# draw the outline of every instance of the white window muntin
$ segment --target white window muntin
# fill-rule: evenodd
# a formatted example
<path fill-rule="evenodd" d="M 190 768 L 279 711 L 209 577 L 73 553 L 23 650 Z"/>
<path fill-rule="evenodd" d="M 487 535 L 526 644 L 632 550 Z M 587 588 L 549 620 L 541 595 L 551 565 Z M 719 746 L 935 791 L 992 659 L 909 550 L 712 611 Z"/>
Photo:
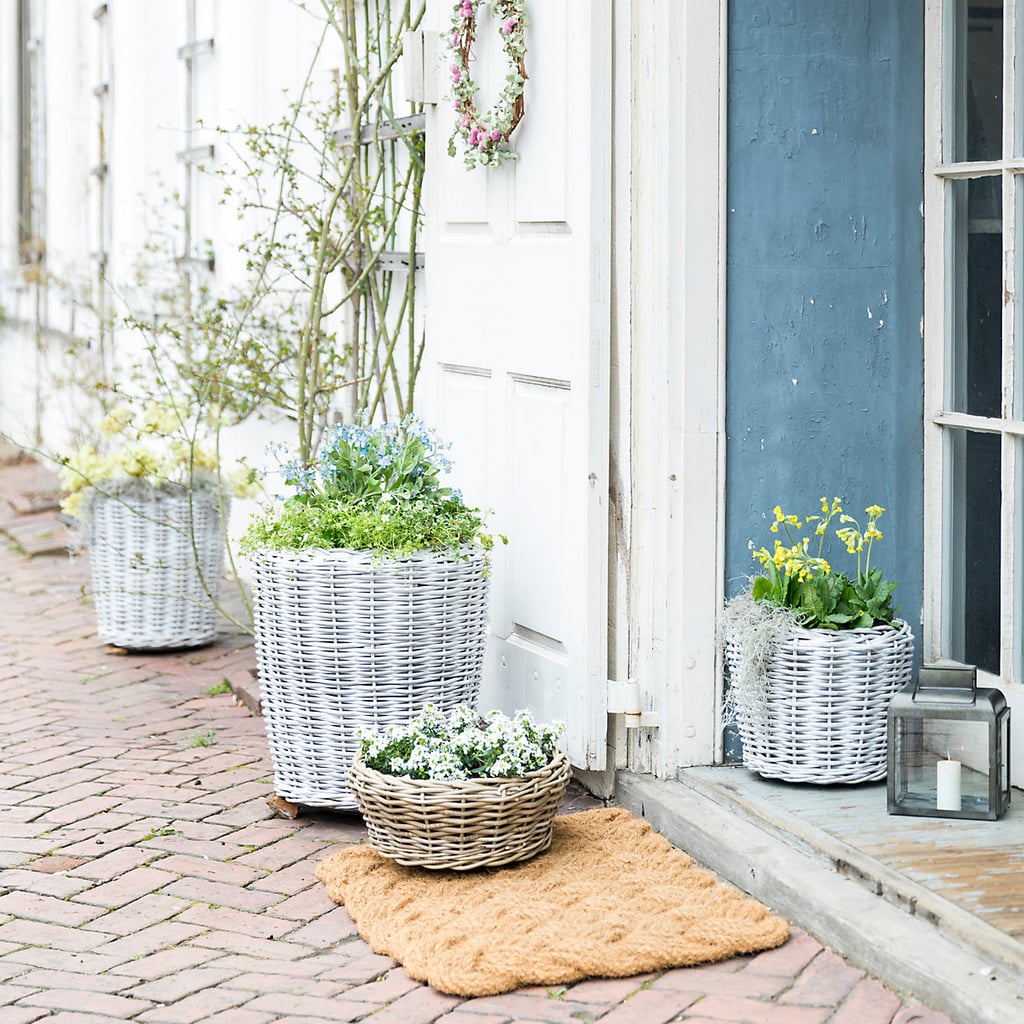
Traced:
<path fill-rule="evenodd" d="M 1024 261 L 1017 254 L 1016 239 L 1022 228 L 1018 211 L 1024 208 L 1024 136 L 1018 114 L 1023 73 L 1013 76 L 1021 29 L 1015 0 L 999 3 L 971 0 L 972 17 L 985 16 L 1002 23 L 1002 58 L 1000 136 L 998 145 L 968 147 L 965 103 L 967 51 L 965 0 L 927 0 L 925 122 L 925 556 L 924 659 L 963 658 L 966 595 L 973 570 L 965 562 L 966 510 L 965 450 L 968 442 L 991 451 L 998 438 L 998 536 L 990 538 L 995 565 L 988 567 L 998 591 L 998 658 L 986 668 L 1003 682 L 1023 682 L 1024 608 L 1022 573 L 1024 534 L 1024 377 L 1013 360 L 1022 363 L 1019 291 Z M 967 257 L 971 234 L 1001 236 L 998 378 L 997 402 L 982 415 L 970 409 L 965 393 Z M 956 195 L 994 178 L 1002 206 L 997 224 L 984 217 L 972 222 L 966 199 Z"/>

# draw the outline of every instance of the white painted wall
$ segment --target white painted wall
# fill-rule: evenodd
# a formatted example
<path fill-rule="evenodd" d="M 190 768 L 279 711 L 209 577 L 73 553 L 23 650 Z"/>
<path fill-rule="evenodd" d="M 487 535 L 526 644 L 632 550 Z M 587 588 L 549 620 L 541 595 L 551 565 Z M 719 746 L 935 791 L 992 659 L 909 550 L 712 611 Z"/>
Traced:
<path fill-rule="evenodd" d="M 181 252 L 181 226 L 165 212 L 170 194 L 184 189 L 185 170 L 177 154 L 188 145 L 217 143 L 211 168 L 233 160 L 230 150 L 212 129 L 280 119 L 304 79 L 320 35 L 321 22 L 286 0 L 196 0 L 196 38 L 213 37 L 214 51 L 195 59 L 195 113 L 206 125 L 186 133 L 186 75 L 178 50 L 187 40 L 187 0 L 160 3 L 135 0 L 30 0 L 34 35 L 38 37 L 39 83 L 45 115 L 37 126 L 45 158 L 40 174 L 48 278 L 37 283 L 20 263 L 17 250 L 17 0 L 0 0 L 0 302 L 7 319 L 0 327 L 0 433 L 45 452 L 67 452 L 92 414 L 82 396 L 61 387 L 69 368 L 97 358 L 96 323 L 88 307 L 99 299 L 97 256 L 106 250 L 111 291 L 103 300 L 148 314 L 151 300 L 131 283 L 141 252 L 157 230 L 171 234 Z M 220 200 L 221 186 L 213 177 L 199 175 L 194 184 L 193 237 L 199 241 L 211 240 L 218 260 L 213 286 L 221 288 L 241 279 L 245 267 L 237 245 L 247 228 Z M 278 415 L 246 424 L 222 438 L 227 458 L 244 454 L 259 462 L 267 440 L 289 438 L 293 431 Z M 106 366 L 122 365 L 139 351 L 138 339 L 122 329 L 107 350 Z M 330 32 L 317 75 L 323 82 L 340 62 L 339 42 Z M 253 505 L 236 502 L 231 533 L 240 533 Z M 94 172 L 101 161 L 101 125 L 107 165 L 106 183 Z M 73 340 L 80 352 L 69 362 L 66 355 Z"/>

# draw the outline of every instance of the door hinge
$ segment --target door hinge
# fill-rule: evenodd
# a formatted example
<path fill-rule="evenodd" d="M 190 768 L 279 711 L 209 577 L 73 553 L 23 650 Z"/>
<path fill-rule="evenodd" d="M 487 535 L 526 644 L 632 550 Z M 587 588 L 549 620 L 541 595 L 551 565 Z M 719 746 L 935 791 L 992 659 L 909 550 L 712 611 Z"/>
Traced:
<path fill-rule="evenodd" d="M 623 681 L 607 680 L 607 714 L 624 714 L 626 729 L 643 728 L 656 728 L 660 726 L 660 715 L 656 712 L 643 710 L 643 699 L 638 682 L 634 678 Z"/>
<path fill-rule="evenodd" d="M 436 104 L 440 101 L 439 68 L 439 32 L 421 29 L 403 33 L 403 53 L 405 68 L 406 99 L 412 103 Z"/>

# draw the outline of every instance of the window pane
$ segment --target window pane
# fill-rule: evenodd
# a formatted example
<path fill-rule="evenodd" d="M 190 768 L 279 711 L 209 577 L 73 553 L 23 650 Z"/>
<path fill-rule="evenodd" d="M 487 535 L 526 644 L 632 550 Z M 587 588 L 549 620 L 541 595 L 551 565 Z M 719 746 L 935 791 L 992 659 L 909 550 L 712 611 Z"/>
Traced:
<path fill-rule="evenodd" d="M 953 217 L 953 347 L 950 371 L 952 409 L 982 416 L 1000 417 L 1001 386 L 1002 288 L 1002 268 L 1001 177 L 991 177 L 951 181 Z"/>
<path fill-rule="evenodd" d="M 950 657 L 995 673 L 999 673 L 1000 623 L 1000 559 L 1001 435 L 950 430 L 950 532 L 947 538 L 947 564 L 950 568 Z"/>
<path fill-rule="evenodd" d="M 898 753 L 895 786 L 906 806 L 927 812 L 939 809 L 985 813 L 989 811 L 989 739 L 987 722 L 939 720 L 910 715 L 896 719 L 896 746 Z M 938 782 L 940 768 L 938 763 L 951 758 L 963 764 L 959 772 L 959 796 L 940 804 Z"/>
<path fill-rule="evenodd" d="M 1010 395 L 1011 407 L 1009 411 L 1010 418 L 1020 419 L 1024 418 L 1024 366 L 1021 361 L 1024 350 L 1024 249 L 1018 241 L 1014 258 L 1014 342 L 1016 358 L 1012 361 L 1012 378 Z M 1016 229 L 1017 239 L 1024 239 L 1024 176 L 1017 174 L 1013 178 L 1016 197 Z"/>
<path fill-rule="evenodd" d="M 952 7 L 953 26 L 950 38 L 955 75 L 946 130 L 953 161 L 998 160 L 1002 154 L 1002 96 L 1003 0 L 953 0 Z"/>
<path fill-rule="evenodd" d="M 35 263 L 41 250 L 37 224 L 38 218 L 34 207 L 37 172 L 36 165 L 39 118 L 37 88 L 37 51 L 32 44 L 31 8 L 28 0 L 20 0 L 17 10 L 18 52 L 17 100 L 18 140 L 17 172 L 18 176 L 17 229 L 20 259 L 24 263 Z"/>

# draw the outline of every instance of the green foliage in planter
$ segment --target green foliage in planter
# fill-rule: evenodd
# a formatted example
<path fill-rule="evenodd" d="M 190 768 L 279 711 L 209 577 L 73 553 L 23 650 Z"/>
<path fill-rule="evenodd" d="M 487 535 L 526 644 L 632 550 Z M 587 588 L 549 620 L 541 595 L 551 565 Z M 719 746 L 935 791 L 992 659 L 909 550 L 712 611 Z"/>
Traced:
<path fill-rule="evenodd" d="M 241 548 L 247 553 L 263 549 L 347 548 L 400 557 L 421 550 L 454 550 L 471 543 L 490 549 L 494 539 L 485 531 L 481 511 L 465 506 L 458 490 L 440 485 L 440 474 L 451 468 L 447 447 L 415 417 L 374 427 L 361 423 L 331 429 L 311 466 L 296 458 L 281 463 L 283 481 L 297 492 L 275 507 L 264 511 L 252 519 Z M 279 447 L 279 457 L 287 452 Z"/>
<path fill-rule="evenodd" d="M 408 501 L 393 500 L 379 505 L 349 504 L 329 499 L 285 503 L 278 508 L 265 511 L 252 521 L 243 541 L 242 550 L 249 554 L 261 548 L 296 550 L 311 548 L 343 548 L 367 550 L 400 557 L 424 549 L 439 551 L 479 542 L 488 549 L 492 546 L 492 537 L 481 532 L 482 520 L 476 511 L 454 501 L 441 503 L 424 500 Z"/>

